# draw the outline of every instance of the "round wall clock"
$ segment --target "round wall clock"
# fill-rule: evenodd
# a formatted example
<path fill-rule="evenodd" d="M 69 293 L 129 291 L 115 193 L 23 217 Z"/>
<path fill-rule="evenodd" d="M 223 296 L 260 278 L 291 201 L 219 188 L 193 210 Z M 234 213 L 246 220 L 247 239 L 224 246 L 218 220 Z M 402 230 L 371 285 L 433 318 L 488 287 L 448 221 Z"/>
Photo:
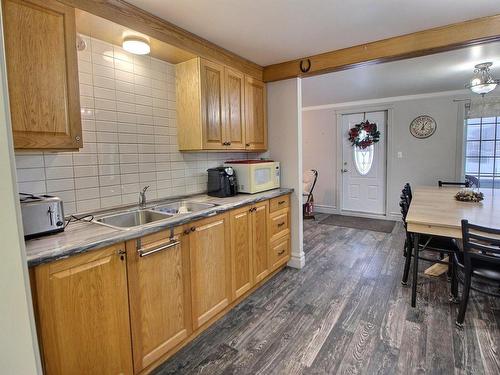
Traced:
<path fill-rule="evenodd" d="M 415 137 L 421 139 L 427 138 L 431 136 L 435 132 L 437 125 L 435 120 L 430 116 L 426 115 L 422 115 L 415 118 L 410 124 L 410 133 Z"/>

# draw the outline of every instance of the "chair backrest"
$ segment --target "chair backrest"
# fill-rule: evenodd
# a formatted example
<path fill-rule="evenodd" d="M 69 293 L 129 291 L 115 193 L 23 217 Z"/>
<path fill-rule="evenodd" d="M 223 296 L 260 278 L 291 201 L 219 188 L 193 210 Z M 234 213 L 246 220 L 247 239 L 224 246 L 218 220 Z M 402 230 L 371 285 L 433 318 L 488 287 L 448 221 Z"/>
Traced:
<path fill-rule="evenodd" d="M 399 204 L 401 209 L 402 219 L 406 230 L 407 222 L 406 224 L 406 219 L 411 201 L 411 188 L 409 183 L 406 183 L 403 188 L 402 191 L 400 198 L 400 204 Z"/>
<path fill-rule="evenodd" d="M 399 204 L 401 209 L 402 219 L 405 227 L 405 229 L 407 224 L 406 219 L 408 212 L 409 207 L 406 200 L 404 199 L 402 199 Z"/>
<path fill-rule="evenodd" d="M 459 186 L 466 187 L 466 188 L 470 187 L 470 183 L 468 181 L 460 182 L 450 182 L 438 180 L 438 185 L 439 187 L 448 186 Z"/>
<path fill-rule="evenodd" d="M 469 187 L 473 187 L 478 188 L 480 187 L 480 183 L 479 179 L 475 176 L 471 175 L 465 175 L 465 181 L 469 183 Z"/>
<path fill-rule="evenodd" d="M 500 230 L 498 229 L 489 228 L 471 224 L 467 220 L 463 219 L 461 222 L 465 265 L 470 267 L 472 259 L 476 259 L 493 263 L 500 265 Z"/>
<path fill-rule="evenodd" d="M 407 196 L 408 200 L 408 204 L 410 204 L 412 199 L 412 192 L 411 187 L 409 183 L 406 183 L 403 188 L 402 193 L 402 194 Z"/>
<path fill-rule="evenodd" d="M 310 169 L 312 170 L 307 170 L 303 172 L 303 192 L 308 195 L 308 201 L 311 196 L 318 178 L 318 171 L 314 169 Z"/>

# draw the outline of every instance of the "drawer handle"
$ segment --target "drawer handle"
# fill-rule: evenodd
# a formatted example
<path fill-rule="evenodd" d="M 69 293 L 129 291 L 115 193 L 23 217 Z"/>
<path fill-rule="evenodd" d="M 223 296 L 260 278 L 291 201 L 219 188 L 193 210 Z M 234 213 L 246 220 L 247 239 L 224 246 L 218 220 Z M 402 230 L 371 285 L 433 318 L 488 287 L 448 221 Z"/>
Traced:
<path fill-rule="evenodd" d="M 279 251 L 277 255 L 279 256 L 284 254 L 285 253 L 285 249 L 281 250 L 280 253 Z"/>
<path fill-rule="evenodd" d="M 285 222 L 282 222 L 277 224 L 278 227 L 283 227 L 281 226 L 285 225 Z"/>
<path fill-rule="evenodd" d="M 282 204 L 286 203 L 286 200 L 282 200 L 284 201 L 280 201 L 279 200 L 278 205 L 282 205 Z"/>
<path fill-rule="evenodd" d="M 162 245 L 147 251 L 142 250 L 144 249 L 138 249 L 137 252 L 138 252 L 140 257 L 144 257 L 169 248 L 176 246 L 180 244 L 180 241 L 176 240 L 175 240 L 163 245 Z"/>

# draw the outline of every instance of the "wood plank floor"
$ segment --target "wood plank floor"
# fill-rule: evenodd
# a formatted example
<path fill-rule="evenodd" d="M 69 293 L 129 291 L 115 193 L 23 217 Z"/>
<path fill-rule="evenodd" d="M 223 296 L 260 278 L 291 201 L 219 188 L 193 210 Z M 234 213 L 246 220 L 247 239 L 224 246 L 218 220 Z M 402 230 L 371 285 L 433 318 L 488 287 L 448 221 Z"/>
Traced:
<path fill-rule="evenodd" d="M 400 283 L 404 259 L 402 255 L 403 229 L 399 222 L 391 234 L 358 230 L 319 224 L 313 221 L 305 221 L 304 226 L 306 265 L 303 270 L 285 269 L 158 369 L 155 375 L 176 374 L 477 374 L 500 374 L 500 300 L 472 292 L 464 330 L 456 329 L 454 323 L 458 307 L 448 302 L 449 287 L 445 276 L 438 278 L 425 277 L 422 272 L 429 264 L 424 262 L 419 278 L 419 291 L 416 309 L 410 307 L 410 287 L 403 287 Z"/>

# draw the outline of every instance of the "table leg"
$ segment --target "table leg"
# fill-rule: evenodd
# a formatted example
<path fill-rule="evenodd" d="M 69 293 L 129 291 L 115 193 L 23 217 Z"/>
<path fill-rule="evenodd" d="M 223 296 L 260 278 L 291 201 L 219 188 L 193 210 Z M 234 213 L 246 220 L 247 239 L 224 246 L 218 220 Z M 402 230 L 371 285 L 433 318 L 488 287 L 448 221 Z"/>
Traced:
<path fill-rule="evenodd" d="M 412 289 L 411 302 L 411 306 L 414 307 L 416 306 L 417 284 L 418 274 L 418 264 L 419 250 L 420 234 L 418 233 L 413 233 L 413 253 L 414 257 L 413 262 L 413 274 Z"/>

